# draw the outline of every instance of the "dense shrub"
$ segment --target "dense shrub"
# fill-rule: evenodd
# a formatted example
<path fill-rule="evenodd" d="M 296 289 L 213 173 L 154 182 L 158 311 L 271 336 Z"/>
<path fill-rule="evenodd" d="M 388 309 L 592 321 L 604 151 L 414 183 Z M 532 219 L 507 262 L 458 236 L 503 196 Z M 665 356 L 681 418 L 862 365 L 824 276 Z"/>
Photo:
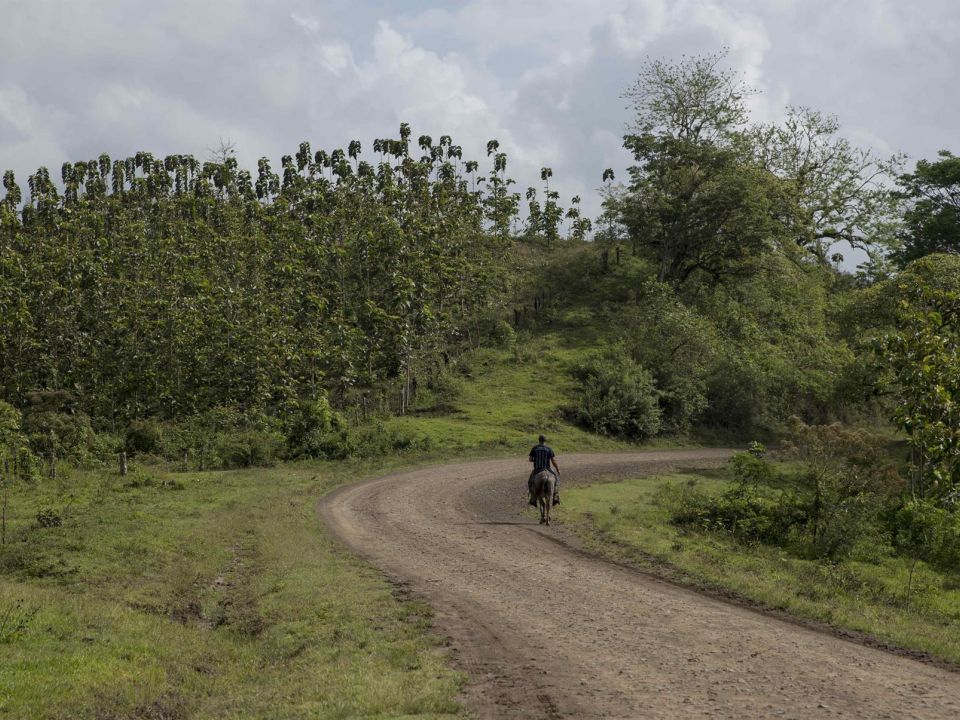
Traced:
<path fill-rule="evenodd" d="M 426 381 L 418 387 L 414 400 L 413 410 L 417 412 L 439 413 L 448 412 L 454 408 L 453 402 L 460 394 L 463 384 L 461 379 L 451 369 L 445 369 L 431 374 Z"/>
<path fill-rule="evenodd" d="M 960 565 L 960 516 L 954 511 L 936 505 L 934 501 L 927 499 L 909 499 L 891 516 L 894 545 L 898 552 L 908 557 L 924 560 L 945 570 L 956 570 Z"/>
<path fill-rule="evenodd" d="M 287 452 L 290 457 L 328 457 L 331 436 L 346 430 L 347 424 L 343 416 L 333 410 L 325 396 L 316 399 L 300 402 L 292 414 L 293 418 L 288 424 L 286 435 Z"/>
<path fill-rule="evenodd" d="M 287 442 L 279 421 L 258 413 L 246 412 L 233 406 L 220 406 L 176 422 L 165 422 L 158 426 L 158 436 L 147 430 L 143 435 L 144 441 L 158 440 L 156 444 L 146 442 L 153 448 L 152 452 L 161 458 L 180 462 L 185 467 L 209 470 L 271 465 L 284 456 Z"/>
<path fill-rule="evenodd" d="M 124 446 L 126 451 L 130 453 L 146 453 L 155 454 L 160 451 L 162 442 L 162 432 L 161 425 L 156 421 L 149 419 L 131 421 L 126 430 Z"/>
<path fill-rule="evenodd" d="M 883 539 L 877 520 L 881 507 L 879 497 L 866 493 L 860 493 L 853 496 L 836 499 L 827 506 L 817 507 L 816 501 L 808 496 L 804 504 L 806 517 L 805 522 L 794 527 L 789 540 L 789 547 L 795 555 L 806 558 L 836 560 L 848 557 L 864 543 L 876 544 Z"/>
<path fill-rule="evenodd" d="M 640 440 L 656 435 L 661 430 L 661 412 L 658 394 L 651 374 L 637 363 L 621 348 L 614 349 L 594 356 L 574 371 L 580 383 L 577 405 L 572 414 L 577 422 L 598 433 Z"/>
<path fill-rule="evenodd" d="M 382 456 L 398 452 L 423 450 L 424 451 L 431 449 L 430 437 L 420 435 L 408 428 L 393 425 L 385 426 L 379 419 L 371 425 L 353 430 L 345 429 L 328 434 L 320 448 L 322 453 L 317 456 L 332 459 L 343 459 L 351 457 L 369 458 Z"/>
<path fill-rule="evenodd" d="M 708 530 L 727 532 L 739 541 L 765 543 L 788 548 L 796 556 L 814 559 L 841 559 L 868 545 L 879 546 L 882 542 L 883 530 L 880 519 L 884 504 L 891 496 L 870 485 L 871 481 L 858 473 L 858 465 L 848 458 L 838 457 L 831 472 L 814 462 L 815 451 L 810 451 L 808 462 L 796 471 L 788 473 L 760 457 L 758 452 L 737 454 L 732 458 L 729 469 L 735 481 L 733 488 L 715 497 L 688 490 L 674 509 L 672 519 L 676 524 Z M 820 428 L 812 431 L 819 438 L 833 433 Z"/>
<path fill-rule="evenodd" d="M 764 495 L 756 488 L 747 486 L 735 488 L 714 498 L 692 490 L 685 492 L 671 519 L 678 525 L 694 527 L 702 530 L 727 532 L 740 541 L 784 545 L 788 542 L 792 529 L 804 523 L 806 519 L 805 507 L 796 497 L 782 491 L 771 495 Z"/>
<path fill-rule="evenodd" d="M 22 433 L 21 428 L 22 417 L 20 412 L 14 407 L 4 401 L 0 400 L 0 451 L 14 452 L 18 448 L 25 444 L 26 440 Z"/>
<path fill-rule="evenodd" d="M 219 460 L 218 466 L 223 469 L 231 469 L 273 465 L 281 456 L 286 440 L 281 433 L 258 430 L 246 430 L 238 432 L 217 434 L 213 448 L 214 457 Z"/>
<path fill-rule="evenodd" d="M 94 433 L 89 416 L 77 409 L 73 396 L 65 391 L 39 391 L 28 394 L 29 405 L 23 410 L 22 428 L 34 453 L 49 458 L 53 457 L 80 464 L 90 461 L 90 450 L 94 440 Z"/>
<path fill-rule="evenodd" d="M 712 366 L 706 379 L 706 405 L 702 418 L 708 426 L 725 430 L 744 431 L 756 428 L 764 414 L 764 393 L 755 373 L 751 372 L 750 365 L 741 358 L 730 357 L 722 359 Z"/>

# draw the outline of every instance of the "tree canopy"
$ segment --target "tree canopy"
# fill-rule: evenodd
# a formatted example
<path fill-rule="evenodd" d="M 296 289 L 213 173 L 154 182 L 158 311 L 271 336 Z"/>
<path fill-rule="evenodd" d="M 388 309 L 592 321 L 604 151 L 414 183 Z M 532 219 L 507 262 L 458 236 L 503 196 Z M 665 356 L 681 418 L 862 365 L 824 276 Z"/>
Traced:
<path fill-rule="evenodd" d="M 901 197 L 908 204 L 904 216 L 904 226 L 900 235 L 902 246 L 893 254 L 898 263 L 904 264 L 928 254 L 937 253 L 960 254 L 960 158 L 943 149 L 938 155 L 937 161 L 919 160 L 913 173 L 901 175 L 899 179 Z"/>

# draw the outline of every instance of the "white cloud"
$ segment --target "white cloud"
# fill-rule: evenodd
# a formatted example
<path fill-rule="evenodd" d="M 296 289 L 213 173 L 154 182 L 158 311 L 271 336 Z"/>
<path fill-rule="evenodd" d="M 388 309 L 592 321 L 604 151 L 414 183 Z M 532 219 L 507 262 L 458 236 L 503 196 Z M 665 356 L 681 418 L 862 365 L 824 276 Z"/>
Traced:
<path fill-rule="evenodd" d="M 305 16 L 293 11 L 290 15 L 291 19 L 306 32 L 311 34 L 315 34 L 321 29 L 321 21 L 315 16 Z"/>
<path fill-rule="evenodd" d="M 44 108 L 31 99 L 21 86 L 14 85 L 0 86 L 0 156 L 2 163 L 0 170 L 14 169 L 21 186 L 25 186 L 26 177 L 42 165 L 55 169 L 65 158 L 64 150 L 58 138 L 55 128 L 63 113 L 55 108 Z"/>
<path fill-rule="evenodd" d="M 644 53 L 650 41 L 663 33 L 669 20 L 669 14 L 664 0 L 645 0 L 647 1 L 629 3 L 622 9 L 609 14 L 604 23 L 614 47 L 622 54 L 629 58 Z"/>
<path fill-rule="evenodd" d="M 351 52 L 349 46 L 342 42 L 332 42 L 320 46 L 319 50 L 320 60 L 322 65 L 327 71 L 336 76 L 341 75 L 346 69 L 354 64 Z"/>

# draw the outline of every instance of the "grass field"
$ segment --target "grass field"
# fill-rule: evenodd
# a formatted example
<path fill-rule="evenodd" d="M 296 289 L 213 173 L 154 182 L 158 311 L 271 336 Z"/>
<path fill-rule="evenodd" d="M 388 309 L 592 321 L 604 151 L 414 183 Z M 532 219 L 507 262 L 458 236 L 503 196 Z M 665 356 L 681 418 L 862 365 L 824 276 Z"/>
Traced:
<path fill-rule="evenodd" d="M 332 544 L 318 524 L 314 509 L 318 497 L 336 486 L 380 469 L 360 464 L 320 464 L 243 471 L 176 474 L 141 469 L 124 478 L 108 473 L 78 473 L 54 485 L 23 488 L 10 497 L 7 544 L 0 551 L 0 718 L 228 718 L 446 717 L 460 714 L 456 698 L 461 678 L 448 667 L 443 650 L 428 633 L 430 611 L 419 603 L 398 597 L 378 574 Z M 40 527 L 35 515 L 47 507 L 63 518 L 60 526 Z"/>
<path fill-rule="evenodd" d="M 822 622 L 838 628 L 864 633 L 891 645 L 924 653 L 960 666 L 960 573 L 941 573 L 918 563 L 909 600 L 906 595 L 909 564 L 904 560 L 889 557 L 872 562 L 825 563 L 796 558 L 777 547 L 738 544 L 728 534 L 685 530 L 670 523 L 670 508 L 684 485 L 693 484 L 710 493 L 720 493 L 729 483 L 723 471 L 650 477 L 569 489 L 565 492 L 563 521 L 583 538 L 590 549 L 609 557 L 635 564 L 683 584 L 736 595 L 770 609 L 784 611 L 796 617 Z"/>

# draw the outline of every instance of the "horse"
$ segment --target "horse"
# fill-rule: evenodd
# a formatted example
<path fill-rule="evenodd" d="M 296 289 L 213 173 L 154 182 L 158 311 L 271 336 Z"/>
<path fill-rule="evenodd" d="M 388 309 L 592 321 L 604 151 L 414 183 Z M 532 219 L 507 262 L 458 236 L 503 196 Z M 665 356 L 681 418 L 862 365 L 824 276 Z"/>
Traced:
<path fill-rule="evenodd" d="M 532 491 L 533 497 L 537 502 L 540 512 L 540 524 L 550 525 L 550 515 L 555 488 L 556 479 L 552 472 L 548 470 L 541 470 L 534 477 L 532 487 Z"/>

